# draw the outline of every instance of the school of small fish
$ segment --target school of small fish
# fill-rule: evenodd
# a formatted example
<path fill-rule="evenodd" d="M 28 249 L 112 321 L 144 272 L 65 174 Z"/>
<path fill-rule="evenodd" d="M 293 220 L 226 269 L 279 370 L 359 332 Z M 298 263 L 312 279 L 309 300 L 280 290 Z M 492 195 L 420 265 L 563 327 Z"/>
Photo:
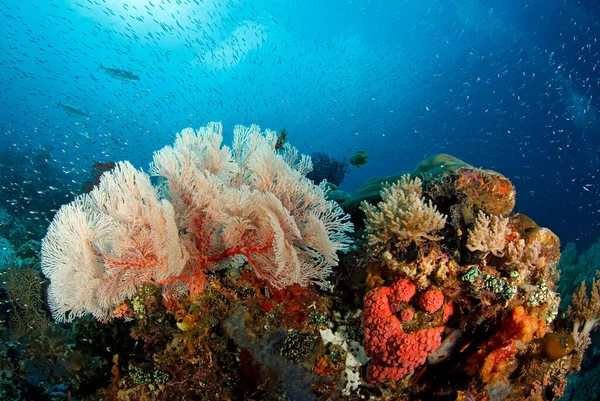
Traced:
<path fill-rule="evenodd" d="M 417 162 L 434 153 L 451 153 L 476 165 L 504 172 L 520 189 L 522 206 L 553 217 L 555 226 L 574 227 L 566 236 L 597 236 L 600 225 L 600 139 L 598 67 L 600 62 L 597 21 L 579 5 L 569 1 L 545 6 L 530 1 L 521 10 L 475 1 L 446 0 L 401 2 L 378 0 L 371 2 L 306 2 L 218 0 L 59 0 L 50 2 L 0 0 L 0 152 L 20 150 L 26 155 L 35 149 L 77 183 L 85 181 L 94 162 L 126 160 L 145 166 L 153 151 L 171 142 L 175 133 L 186 127 L 199 127 L 209 121 L 222 121 L 229 136 L 235 124 L 256 124 L 276 130 L 287 127 L 290 142 L 304 153 L 325 152 L 356 163 L 345 183 L 349 191 L 372 176 L 411 170 Z M 544 34 L 550 15 L 562 29 L 560 37 Z M 20 203 L 14 192 L 0 194 L 0 207 Z M 539 200 L 560 196 L 566 199 L 555 205 L 539 205 Z M 520 23 L 521 15 L 532 15 L 533 23 Z M 0 188 L 13 185 L 9 173 Z M 370 161 L 354 153 L 362 148 Z M 26 177 L 36 177 L 29 169 Z"/>

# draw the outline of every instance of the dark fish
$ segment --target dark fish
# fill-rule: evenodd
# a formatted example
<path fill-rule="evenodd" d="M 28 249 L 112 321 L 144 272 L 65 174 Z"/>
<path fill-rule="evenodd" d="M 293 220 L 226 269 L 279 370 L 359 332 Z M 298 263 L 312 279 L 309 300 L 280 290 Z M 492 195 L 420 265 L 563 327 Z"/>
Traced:
<path fill-rule="evenodd" d="M 82 110 L 75 107 L 71 105 L 66 105 L 59 102 L 59 105 L 64 109 L 66 113 L 72 116 L 80 118 L 89 118 L 89 114 Z"/>
<path fill-rule="evenodd" d="M 136 82 L 139 80 L 139 76 L 131 72 L 124 70 L 114 68 L 104 67 L 101 63 L 100 66 L 110 77 L 123 81 L 130 82 Z"/>
<path fill-rule="evenodd" d="M 552 360 L 556 360 L 561 358 L 572 352 L 575 348 L 575 341 L 574 337 L 570 334 L 562 333 L 554 333 L 546 333 L 542 341 L 542 349 L 548 359 Z"/>
<path fill-rule="evenodd" d="M 359 151 L 354 154 L 354 155 L 350 157 L 349 162 L 354 166 L 358 168 L 362 165 L 366 164 L 368 161 L 368 155 L 366 151 Z"/>

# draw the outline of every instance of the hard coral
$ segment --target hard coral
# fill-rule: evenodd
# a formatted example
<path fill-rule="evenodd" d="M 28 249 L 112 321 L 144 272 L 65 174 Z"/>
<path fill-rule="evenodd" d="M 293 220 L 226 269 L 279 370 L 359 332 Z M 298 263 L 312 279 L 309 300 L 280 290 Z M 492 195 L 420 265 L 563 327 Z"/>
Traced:
<path fill-rule="evenodd" d="M 471 202 L 464 211 L 470 210 L 469 216 L 464 216 L 466 221 L 470 221 L 470 217 L 474 219 L 472 213 L 475 210 L 481 210 L 488 214 L 500 215 L 504 216 L 509 214 L 515 206 L 516 196 L 516 192 L 511 182 L 504 176 L 496 172 L 488 170 L 483 170 L 471 167 L 464 167 L 456 171 L 458 178 L 456 184 L 456 191 Z"/>
<path fill-rule="evenodd" d="M 413 333 L 406 333 L 401 326 L 401 320 L 393 314 L 390 303 L 409 302 L 416 293 L 416 286 L 407 279 L 400 279 L 390 286 L 376 288 L 365 296 L 363 315 L 363 325 L 365 332 L 365 338 L 363 345 L 371 360 L 368 370 L 368 380 L 374 382 L 382 382 L 386 380 L 399 380 L 424 363 L 428 355 L 439 347 L 445 326 L 421 329 Z"/>

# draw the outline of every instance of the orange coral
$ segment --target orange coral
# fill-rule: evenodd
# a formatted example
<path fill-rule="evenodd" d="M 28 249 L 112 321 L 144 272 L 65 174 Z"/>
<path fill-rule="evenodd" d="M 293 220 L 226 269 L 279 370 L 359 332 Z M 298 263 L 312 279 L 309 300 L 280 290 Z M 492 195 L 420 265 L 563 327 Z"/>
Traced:
<path fill-rule="evenodd" d="M 275 309 L 282 312 L 282 322 L 287 325 L 292 326 L 297 326 L 301 325 L 306 321 L 308 314 L 306 306 L 311 303 L 311 300 L 316 299 L 317 295 L 316 291 L 310 287 L 303 287 L 297 284 L 279 290 L 275 289 L 271 289 L 271 297 L 262 302 L 263 310 L 269 312 Z"/>
<path fill-rule="evenodd" d="M 330 365 L 324 357 L 321 357 L 317 362 L 313 369 L 313 372 L 322 377 L 328 376 L 334 373 L 335 372 L 335 368 Z"/>
<path fill-rule="evenodd" d="M 494 188 L 496 192 L 503 196 L 507 196 L 511 194 L 514 190 L 512 184 L 507 180 L 505 181 L 501 181 L 497 182 Z"/>
<path fill-rule="evenodd" d="M 469 358 L 467 370 L 469 374 L 474 375 L 479 373 L 483 381 L 488 384 L 492 385 L 507 374 L 507 369 L 509 361 L 517 352 L 517 340 L 522 345 L 529 343 L 533 338 L 544 334 L 545 326 L 544 322 L 533 316 L 528 315 L 523 306 L 517 306 L 511 312 L 498 326 L 498 330 L 483 344 L 478 351 Z"/>
<path fill-rule="evenodd" d="M 122 303 L 114 309 L 113 314 L 114 316 L 118 318 L 131 319 L 133 316 L 133 311 L 127 303 Z"/>
<path fill-rule="evenodd" d="M 119 390 L 120 375 L 119 368 L 119 354 L 114 354 L 112 359 L 113 365 L 111 369 L 111 385 L 109 390 L 109 394 L 112 399 L 117 399 L 117 397 Z"/>
<path fill-rule="evenodd" d="M 519 233 L 515 231 L 511 230 L 509 230 L 509 231 L 505 236 L 505 241 L 508 243 L 516 243 L 519 241 L 520 237 Z"/>

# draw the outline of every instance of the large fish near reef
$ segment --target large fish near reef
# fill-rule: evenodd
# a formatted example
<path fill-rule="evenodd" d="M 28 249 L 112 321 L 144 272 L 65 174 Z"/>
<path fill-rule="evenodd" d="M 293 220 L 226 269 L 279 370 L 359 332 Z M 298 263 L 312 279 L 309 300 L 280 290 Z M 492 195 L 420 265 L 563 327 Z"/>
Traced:
<path fill-rule="evenodd" d="M 128 82 L 136 82 L 139 80 L 139 76 L 133 73 L 128 71 L 115 68 L 104 67 L 101 63 L 100 65 L 101 69 L 102 69 L 111 77 L 115 79 Z"/>
<path fill-rule="evenodd" d="M 66 105 L 59 102 L 59 104 L 65 111 L 68 115 L 80 118 L 89 118 L 89 114 L 80 109 L 77 108 L 71 105 Z"/>

